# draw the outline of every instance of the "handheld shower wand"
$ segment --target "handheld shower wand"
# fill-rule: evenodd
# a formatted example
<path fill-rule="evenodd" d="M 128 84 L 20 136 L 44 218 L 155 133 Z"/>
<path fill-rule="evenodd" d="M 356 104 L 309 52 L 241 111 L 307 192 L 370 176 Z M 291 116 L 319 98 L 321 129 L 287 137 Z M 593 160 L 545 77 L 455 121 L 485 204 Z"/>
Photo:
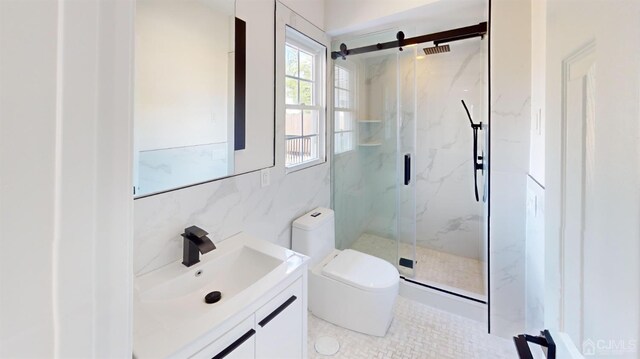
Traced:
<path fill-rule="evenodd" d="M 472 119 L 468 108 L 463 100 L 461 100 L 467 115 L 470 122 L 471 127 L 473 131 L 473 152 L 472 156 L 473 160 L 474 182 L 475 198 L 478 203 L 479 201 L 479 197 L 477 181 L 477 171 L 480 170 L 482 171 L 484 169 L 483 156 L 478 156 L 478 130 L 482 130 L 482 122 L 475 124 Z"/>

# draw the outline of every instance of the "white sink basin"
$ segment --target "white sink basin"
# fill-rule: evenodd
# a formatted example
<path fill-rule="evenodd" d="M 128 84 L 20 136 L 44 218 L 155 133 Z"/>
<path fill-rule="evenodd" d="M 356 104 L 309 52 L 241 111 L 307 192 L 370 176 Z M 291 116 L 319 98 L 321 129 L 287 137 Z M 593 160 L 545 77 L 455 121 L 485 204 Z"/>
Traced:
<path fill-rule="evenodd" d="M 200 262 L 190 267 L 186 267 L 179 261 L 134 279 L 134 317 L 133 340 L 134 358 L 180 357 L 181 350 L 197 342 L 205 342 L 210 341 L 230 329 L 233 321 L 229 319 L 251 311 L 264 295 L 305 264 L 308 258 L 290 250 L 265 241 L 256 239 L 243 232 L 216 244 L 217 248 L 211 252 L 200 256 Z M 204 296 L 213 291 L 221 291 L 221 300 L 212 304 L 205 303 Z"/>
<path fill-rule="evenodd" d="M 222 292 L 222 298 L 218 303 L 231 298 L 254 283 L 280 265 L 283 261 L 246 246 L 242 246 L 223 253 L 217 257 L 192 267 L 193 269 L 163 282 L 140 293 L 140 301 L 165 301 L 187 296 L 195 296 L 197 300 L 202 301 L 205 295 L 213 290 Z"/>

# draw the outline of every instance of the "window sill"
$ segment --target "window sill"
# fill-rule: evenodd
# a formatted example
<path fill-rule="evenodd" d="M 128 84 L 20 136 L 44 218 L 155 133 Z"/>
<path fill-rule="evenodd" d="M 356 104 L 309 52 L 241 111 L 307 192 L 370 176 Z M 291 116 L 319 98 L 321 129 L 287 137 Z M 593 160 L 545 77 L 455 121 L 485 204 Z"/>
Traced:
<path fill-rule="evenodd" d="M 288 167 L 285 166 L 285 173 L 288 174 L 302 170 L 319 165 L 325 164 L 327 162 L 326 159 L 321 159 L 323 160 L 318 159 L 318 160 L 311 161 L 300 164 L 294 166 Z"/>

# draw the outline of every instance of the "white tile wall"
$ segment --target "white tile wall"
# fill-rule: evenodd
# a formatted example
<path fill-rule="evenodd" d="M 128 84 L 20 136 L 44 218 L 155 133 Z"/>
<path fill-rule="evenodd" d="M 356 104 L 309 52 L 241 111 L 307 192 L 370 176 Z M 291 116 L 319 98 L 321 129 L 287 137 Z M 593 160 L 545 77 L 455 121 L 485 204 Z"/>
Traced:
<path fill-rule="evenodd" d="M 491 135 L 491 178 L 490 299 L 491 327 L 492 333 L 507 337 L 524 332 L 525 306 L 524 292 L 525 288 L 526 182 L 529 161 L 530 89 L 530 16 L 531 6 L 530 1 L 492 0 L 491 20 Z"/>
<path fill-rule="evenodd" d="M 473 133 L 461 100 L 465 100 L 475 124 L 484 121 L 483 97 L 486 91 L 486 84 L 482 80 L 487 63 L 480 48 L 486 40 L 474 39 L 451 44 L 451 52 L 421 57 L 416 61 L 417 89 L 417 137 L 415 149 L 417 222 L 416 237 L 418 245 L 460 256 L 481 259 L 484 244 L 482 230 L 483 213 L 482 202 L 476 202 L 474 197 L 473 146 Z M 482 155 L 484 131 L 479 131 L 478 155 Z M 478 171 L 478 188 L 481 199 L 484 177 Z"/>

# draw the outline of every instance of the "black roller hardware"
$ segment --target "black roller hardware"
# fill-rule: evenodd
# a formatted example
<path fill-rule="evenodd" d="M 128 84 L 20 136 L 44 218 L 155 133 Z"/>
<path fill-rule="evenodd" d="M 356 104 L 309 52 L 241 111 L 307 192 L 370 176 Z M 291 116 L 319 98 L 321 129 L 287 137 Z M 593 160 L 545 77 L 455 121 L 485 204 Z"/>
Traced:
<path fill-rule="evenodd" d="M 345 60 L 347 56 L 394 48 L 399 48 L 401 51 L 403 47 L 411 45 L 423 43 L 432 42 L 436 45 L 477 37 L 483 38 L 486 36 L 488 27 L 487 22 L 483 22 L 476 25 L 452 29 L 444 31 L 409 38 L 405 38 L 404 33 L 398 32 L 396 36 L 396 40 L 383 43 L 379 43 L 353 49 L 349 49 L 345 43 L 340 45 L 340 50 L 331 52 L 331 58 L 335 60 L 340 58 Z"/>
<path fill-rule="evenodd" d="M 294 295 L 293 295 L 286 301 L 263 319 L 258 324 L 262 327 L 266 326 L 267 324 L 283 311 L 297 299 L 298 298 Z"/>

